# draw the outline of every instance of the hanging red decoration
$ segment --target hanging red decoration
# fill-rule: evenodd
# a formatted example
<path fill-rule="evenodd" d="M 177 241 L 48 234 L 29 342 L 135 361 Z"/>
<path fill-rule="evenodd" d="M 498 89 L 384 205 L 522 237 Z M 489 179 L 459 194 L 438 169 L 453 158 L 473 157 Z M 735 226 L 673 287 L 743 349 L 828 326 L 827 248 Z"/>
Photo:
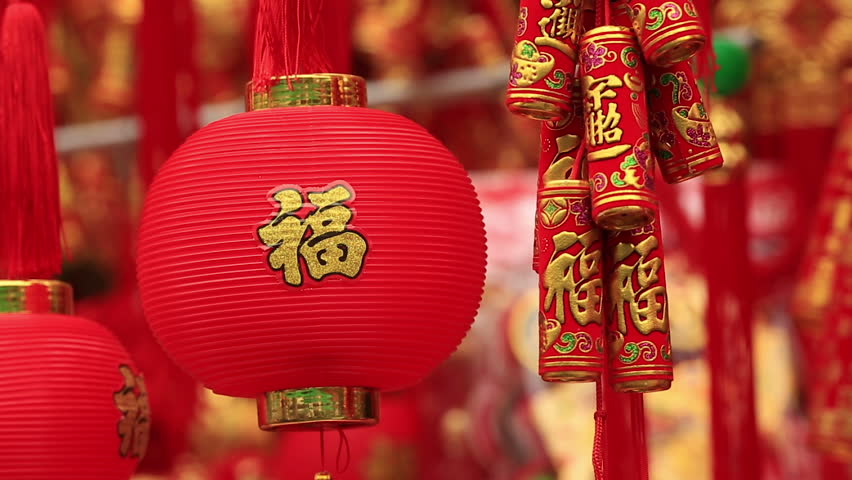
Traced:
<path fill-rule="evenodd" d="M 0 194 L 8 201 L 2 202 L 3 233 L 0 239 L 0 389 L 0 478 L 24 480 L 65 479 L 128 480 L 146 451 L 150 416 L 145 385 L 124 348 L 110 332 L 94 322 L 73 316 L 72 293 L 69 285 L 49 279 L 60 271 L 61 254 L 57 160 L 53 142 L 53 111 L 49 88 L 44 25 L 36 8 L 29 3 L 13 2 L 4 11 L 0 42 L 3 86 L 0 97 L 4 136 L 0 137 Z"/>
<path fill-rule="evenodd" d="M 272 1 L 260 5 L 256 70 L 248 101 L 251 111 L 218 121 L 200 130 L 173 154 L 153 181 L 143 213 L 138 254 L 138 277 L 147 319 L 159 341 L 181 366 L 218 394 L 258 398 L 260 425 L 267 430 L 287 426 L 372 424 L 377 420 L 377 391 L 399 389 L 418 382 L 452 352 L 464 336 L 476 313 L 484 285 L 485 239 L 482 216 L 472 183 L 456 159 L 421 127 L 398 115 L 366 108 L 365 83 L 360 77 L 336 74 L 308 74 L 304 69 L 326 64 L 317 53 L 299 55 L 309 63 L 298 63 L 287 48 L 313 44 L 310 38 L 273 40 L 279 21 L 301 20 L 297 8 L 308 9 L 304 2 L 283 2 L 276 11 Z M 316 21 L 303 23 L 304 35 L 316 35 L 309 25 L 321 24 L 322 11 L 305 12 Z"/>
<path fill-rule="evenodd" d="M 702 99 L 700 90 L 690 63 L 685 61 L 669 67 L 648 69 L 648 78 L 651 136 L 653 151 L 659 163 L 663 177 L 667 183 L 679 183 L 703 174 L 709 170 L 721 167 L 723 163 L 721 152 L 714 129 Z"/>
<path fill-rule="evenodd" d="M 604 366 L 604 340 L 601 301 L 603 293 L 602 276 L 602 233 L 591 220 L 591 194 L 588 180 L 582 179 L 583 131 L 583 112 L 581 98 L 578 91 L 574 101 L 574 111 L 565 121 L 553 124 L 547 122 L 542 125 L 542 149 L 537 199 L 536 238 L 540 265 L 538 265 L 540 298 L 539 319 L 540 342 L 539 373 L 546 381 L 593 381 L 599 378 Z"/>
<path fill-rule="evenodd" d="M 572 93 L 572 110 L 569 116 L 557 122 L 545 122 L 541 124 L 538 182 L 538 190 L 540 193 L 545 183 L 564 180 L 568 179 L 574 165 L 577 151 L 582 144 L 585 130 L 583 119 L 582 100 L 579 78 L 575 78 Z M 539 215 L 536 215 L 536 223 L 535 240 L 533 254 L 533 271 L 540 272 L 539 258 L 541 249 L 539 237 Z M 538 206 L 542 204 L 540 196 L 537 201 Z"/>
<path fill-rule="evenodd" d="M 611 381 L 615 391 L 644 393 L 669 389 L 673 376 L 673 367 L 661 229 L 658 221 L 636 231 L 609 234 L 605 241 L 609 307 L 608 314 L 608 331 L 610 350 Z"/>
<path fill-rule="evenodd" d="M 692 58 L 706 44 L 706 32 L 698 11 L 691 0 L 628 0 L 632 15 L 633 25 L 640 42 L 643 55 L 649 64 L 664 67 Z"/>
<path fill-rule="evenodd" d="M 145 384 L 125 350 L 111 333 L 95 322 L 70 315 L 70 287 L 60 282 L 44 281 L 0 281 L 0 296 L 7 300 L 0 304 L 0 423 L 3 427 L 0 437 L 0 477 L 20 480 L 63 479 L 108 479 L 122 480 L 130 478 L 147 449 L 150 415 Z"/>
<path fill-rule="evenodd" d="M 542 265 L 540 276 L 540 305 L 539 314 L 540 342 L 539 373 L 546 381 L 593 381 L 599 378 L 604 365 L 604 341 L 601 302 L 603 293 L 602 274 L 602 233 L 592 222 L 590 188 L 587 180 L 565 180 L 558 182 L 550 182 L 539 192 L 539 213 L 537 225 L 542 247 L 542 257 L 547 263 Z"/>
<path fill-rule="evenodd" d="M 521 0 L 515 45 L 512 52 L 511 70 L 507 95 L 507 106 L 511 112 L 536 120 L 547 121 L 562 121 L 571 113 L 571 92 L 577 59 L 577 47 L 583 22 L 582 0 L 563 0 L 557 1 Z"/>
<path fill-rule="evenodd" d="M 589 177 L 592 187 L 592 214 L 595 221 L 602 229 L 621 231 L 630 230 L 648 225 L 656 218 L 657 200 L 654 191 L 654 159 L 650 151 L 643 63 L 635 37 L 629 28 L 617 26 L 601 26 L 586 32 L 581 42 L 581 68 L 586 128 L 586 144 L 588 149 Z"/>

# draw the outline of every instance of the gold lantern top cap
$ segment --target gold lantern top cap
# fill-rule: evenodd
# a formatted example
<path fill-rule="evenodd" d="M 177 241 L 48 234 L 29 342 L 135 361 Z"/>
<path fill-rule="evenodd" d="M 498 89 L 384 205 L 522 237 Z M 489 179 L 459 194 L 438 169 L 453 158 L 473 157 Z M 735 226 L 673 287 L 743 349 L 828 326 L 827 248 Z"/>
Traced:
<path fill-rule="evenodd" d="M 246 110 L 250 111 L 281 107 L 324 106 L 367 107 L 366 81 L 361 77 L 347 74 L 325 74 L 312 74 L 296 75 L 272 78 L 268 89 L 258 92 L 254 90 L 252 82 L 247 83 L 246 94 Z"/>
<path fill-rule="evenodd" d="M 73 314 L 73 292 L 71 286 L 66 283 L 55 280 L 0 280 L 0 314 L 40 314 L 47 313 L 69 315 Z"/>

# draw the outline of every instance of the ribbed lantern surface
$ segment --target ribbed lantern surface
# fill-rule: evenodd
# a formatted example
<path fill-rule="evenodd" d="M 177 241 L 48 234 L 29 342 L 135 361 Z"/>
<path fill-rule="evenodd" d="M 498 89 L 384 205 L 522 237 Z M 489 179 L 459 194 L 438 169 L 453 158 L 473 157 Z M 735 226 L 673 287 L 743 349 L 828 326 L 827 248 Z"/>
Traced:
<path fill-rule="evenodd" d="M 49 314 L 0 314 L 0 478 L 22 480 L 84 479 L 89 480 L 126 480 L 131 476 L 146 447 L 148 414 L 144 387 L 127 353 L 111 333 L 97 323 L 79 317 Z"/>
<path fill-rule="evenodd" d="M 236 115 L 209 125 L 190 138 L 161 169 L 146 199 L 139 241 L 138 274 L 145 311 L 155 335 L 176 361 L 216 393 L 248 397 L 271 391 L 327 386 L 356 386 L 383 390 L 403 388 L 420 380 L 455 349 L 473 322 L 483 289 L 486 257 L 484 225 L 475 191 L 465 171 L 447 149 L 416 124 L 395 114 L 358 107 L 322 106 L 265 109 Z"/>

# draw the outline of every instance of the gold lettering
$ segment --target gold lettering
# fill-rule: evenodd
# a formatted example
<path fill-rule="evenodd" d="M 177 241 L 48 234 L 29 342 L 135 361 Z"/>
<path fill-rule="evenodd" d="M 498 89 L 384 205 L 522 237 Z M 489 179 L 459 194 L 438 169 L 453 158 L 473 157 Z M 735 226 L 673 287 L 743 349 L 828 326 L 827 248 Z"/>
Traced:
<path fill-rule="evenodd" d="M 554 236 L 555 249 L 543 277 L 543 285 L 547 290 L 544 307 L 548 310 L 555 304 L 555 316 L 561 325 L 565 323 L 565 294 L 568 293 L 571 314 L 578 324 L 585 326 L 591 323 L 601 323 L 600 305 L 602 285 L 602 281 L 599 275 L 601 258 L 600 250 L 589 253 L 588 248 L 600 239 L 600 232 L 595 229 L 581 235 L 571 232 L 562 232 Z M 583 247 L 575 256 L 566 251 L 578 243 Z"/>
<path fill-rule="evenodd" d="M 308 193 L 309 206 L 313 209 L 303 219 L 295 214 L 304 207 L 301 191 L 293 189 L 285 189 L 278 192 L 273 197 L 280 205 L 279 215 L 269 223 L 258 229 L 258 235 L 263 244 L 271 248 L 268 258 L 269 266 L 275 270 L 283 270 L 285 283 L 299 287 L 303 282 L 300 259 L 304 260 L 309 275 L 316 281 L 332 274 L 339 274 L 353 279 L 360 273 L 367 250 L 367 243 L 362 234 L 346 229 L 353 216 L 351 209 L 344 203 L 352 198 L 352 193 L 345 186 L 337 185 L 325 191 Z"/>
<path fill-rule="evenodd" d="M 668 312 L 666 302 L 666 288 L 659 284 L 659 272 L 662 267 L 662 261 L 659 257 L 648 260 L 649 256 L 658 248 L 658 239 L 652 236 L 635 245 L 628 243 L 620 243 L 615 246 L 613 260 L 619 264 L 615 270 L 610 286 L 611 306 L 615 311 L 618 331 L 625 335 L 628 333 L 627 324 L 628 313 L 634 327 L 643 335 L 647 335 L 655 331 L 667 333 L 669 329 Z M 635 253 L 639 256 L 633 264 L 622 263 Z"/>
<path fill-rule="evenodd" d="M 542 34 L 534 40 L 537 45 L 552 47 L 567 55 L 572 57 L 576 54 L 574 48 L 565 41 L 570 40 L 574 46 L 578 41 L 580 16 L 582 0 L 540 0 L 542 7 L 553 12 L 549 15 L 538 20 L 538 25 Z"/>

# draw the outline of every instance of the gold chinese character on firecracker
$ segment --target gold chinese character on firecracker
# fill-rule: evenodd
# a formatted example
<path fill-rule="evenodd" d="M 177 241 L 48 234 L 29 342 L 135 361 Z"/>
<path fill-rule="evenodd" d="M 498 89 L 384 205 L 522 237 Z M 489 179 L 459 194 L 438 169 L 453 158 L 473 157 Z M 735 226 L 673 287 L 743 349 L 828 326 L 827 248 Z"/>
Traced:
<path fill-rule="evenodd" d="M 294 188 L 286 188 L 276 192 L 272 198 L 281 206 L 278 215 L 268 223 L 258 229 L 259 240 L 271 250 L 268 256 L 268 264 L 274 270 L 283 270 L 284 281 L 291 286 L 303 285 L 302 262 L 311 278 L 318 281 L 329 275 L 338 274 L 353 279 L 360 274 L 368 247 L 366 240 L 361 234 L 348 228 L 354 212 L 348 205 L 355 195 L 348 185 L 336 184 L 324 190 L 306 193 L 309 204 L 304 204 L 303 192 Z M 297 214 L 304 210 L 303 217 Z"/>
<path fill-rule="evenodd" d="M 565 293 L 568 293 L 569 305 L 573 318 L 582 326 L 592 323 L 601 323 L 601 317 L 599 308 L 602 283 L 599 273 L 601 257 L 600 250 L 588 254 L 588 248 L 600 240 L 600 232 L 594 229 L 579 236 L 572 232 L 562 232 L 554 236 L 555 252 L 546 268 L 543 278 L 543 285 L 547 290 L 544 306 L 549 311 L 555 300 L 556 308 L 555 316 L 561 325 L 565 323 Z M 575 255 L 566 252 L 578 242 L 583 248 Z"/>
<path fill-rule="evenodd" d="M 600 146 L 616 144 L 622 140 L 623 131 L 619 126 L 622 116 L 618 111 L 618 104 L 614 102 L 608 102 L 605 110 L 603 100 L 614 100 L 617 96 L 617 89 L 624 86 L 623 80 L 613 74 L 598 79 L 588 75 L 583 77 L 583 88 L 585 92 L 586 131 L 589 145 L 593 150 L 587 158 L 591 161 L 602 160 L 617 157 L 631 148 L 630 144 L 620 144 L 601 149 L 594 148 Z"/>
<path fill-rule="evenodd" d="M 124 386 L 113 395 L 115 403 L 122 415 L 118 423 L 118 433 L 121 439 L 119 454 L 123 457 L 134 457 L 143 458 L 147 448 L 150 430 L 150 411 L 145 383 L 142 376 L 137 376 L 128 365 L 120 365 L 119 370 L 124 380 Z"/>
<path fill-rule="evenodd" d="M 538 22 L 542 35 L 534 40 L 537 45 L 552 47 L 572 57 L 576 54 L 572 45 L 576 45 L 578 40 L 582 0 L 540 0 L 541 6 L 551 14 L 542 18 Z M 570 44 L 565 41 L 570 40 Z"/>
<path fill-rule="evenodd" d="M 618 263 L 611 285 L 610 295 L 612 306 L 616 311 L 617 329 L 622 335 L 627 335 L 627 315 L 624 308 L 629 312 L 630 319 L 636 330 L 645 336 L 655 331 L 666 333 L 669 331 L 668 311 L 665 302 L 666 291 L 665 286 L 659 284 L 659 272 L 662 267 L 662 259 L 658 257 L 649 260 L 650 255 L 658 248 L 659 243 L 656 237 L 652 236 L 635 245 L 630 243 L 620 243 L 615 246 L 613 262 Z M 621 263 L 635 253 L 639 256 L 633 264 Z"/>

